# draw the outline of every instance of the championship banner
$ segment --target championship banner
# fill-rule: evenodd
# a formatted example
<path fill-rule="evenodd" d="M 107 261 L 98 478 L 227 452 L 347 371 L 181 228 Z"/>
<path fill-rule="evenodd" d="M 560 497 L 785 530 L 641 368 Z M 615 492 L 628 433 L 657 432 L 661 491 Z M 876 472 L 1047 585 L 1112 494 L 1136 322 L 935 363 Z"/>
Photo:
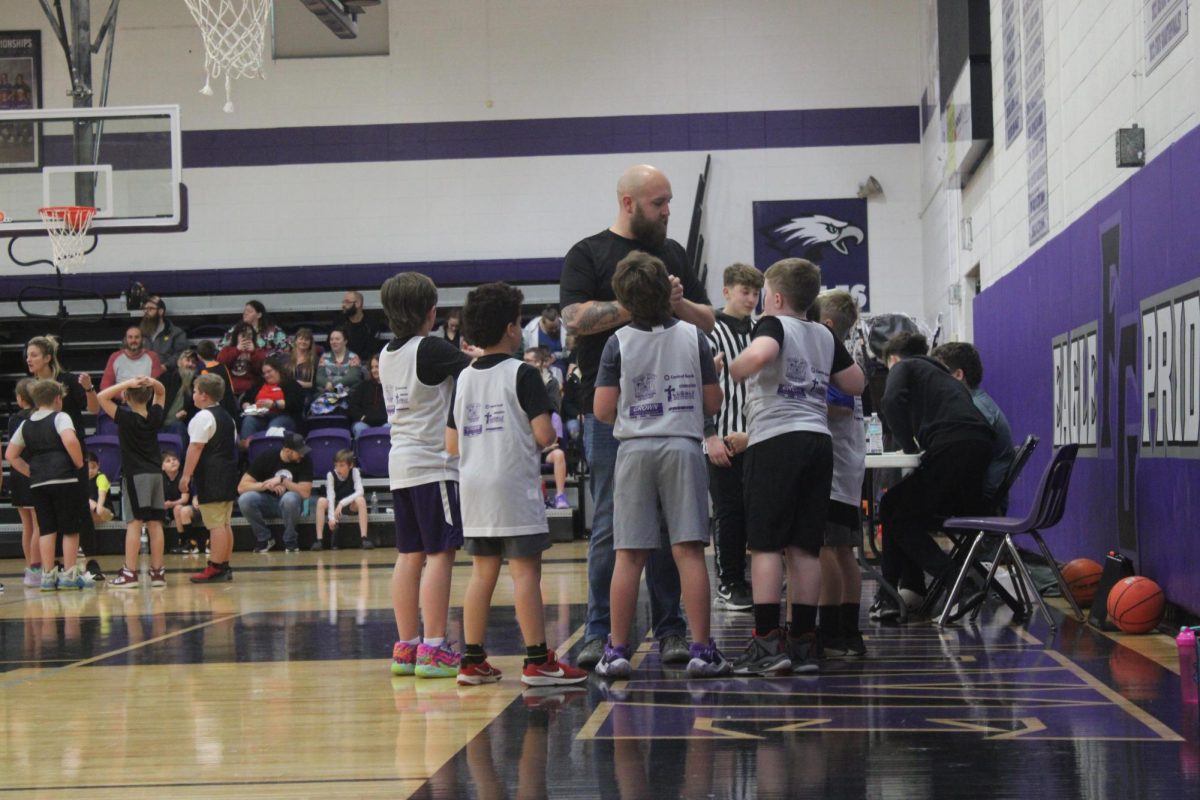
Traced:
<path fill-rule="evenodd" d="M 41 64 L 40 31 L 0 31 L 0 111 L 37 109 L 41 107 Z M 41 165 L 40 131 L 33 122 L 0 121 L 0 171 L 38 169 Z"/>

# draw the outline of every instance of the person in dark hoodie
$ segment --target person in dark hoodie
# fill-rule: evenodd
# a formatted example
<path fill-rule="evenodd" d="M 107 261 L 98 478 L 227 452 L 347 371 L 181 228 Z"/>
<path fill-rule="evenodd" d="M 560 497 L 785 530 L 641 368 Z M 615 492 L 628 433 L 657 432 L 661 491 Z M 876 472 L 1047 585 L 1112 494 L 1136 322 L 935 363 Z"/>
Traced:
<path fill-rule="evenodd" d="M 954 378 L 942 363 L 927 356 L 928 346 L 924 336 L 906 331 L 888 341 L 884 353 L 889 369 L 881 409 L 896 444 L 908 453 L 924 452 L 920 465 L 885 494 L 879 508 L 883 531 L 882 576 L 895 587 L 899 582 L 919 596 L 925 593 L 924 574 L 952 579 L 953 562 L 930 535 L 946 517 L 983 512 L 983 485 L 992 454 L 994 434 L 987 421 L 975 406 L 965 385 Z M 899 618 L 899 608 L 888 594 L 879 592 L 871 615 L 883 620 Z M 982 598 L 975 585 L 962 595 L 970 600 L 951 612 L 955 619 Z"/>

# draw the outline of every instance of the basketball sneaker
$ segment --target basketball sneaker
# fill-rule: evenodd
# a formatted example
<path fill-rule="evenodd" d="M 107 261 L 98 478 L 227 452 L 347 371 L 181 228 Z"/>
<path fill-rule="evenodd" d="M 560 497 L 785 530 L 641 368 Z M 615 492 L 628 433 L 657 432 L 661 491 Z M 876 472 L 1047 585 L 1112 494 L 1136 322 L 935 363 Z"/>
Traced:
<path fill-rule="evenodd" d="M 58 586 L 58 579 L 60 575 L 60 569 L 56 566 L 48 570 L 44 570 L 41 576 L 40 590 L 44 592 L 52 592 L 57 590 Z"/>
<path fill-rule="evenodd" d="M 25 569 L 24 574 L 23 582 L 25 586 L 40 587 L 42 580 L 42 570 L 39 565 L 38 567 L 30 567 Z"/>
<path fill-rule="evenodd" d="M 786 672 L 791 670 L 792 663 L 784 647 L 782 631 L 776 629 L 765 635 L 753 635 L 742 654 L 733 662 L 733 673 L 737 675 L 765 675 L 775 672 Z"/>
<path fill-rule="evenodd" d="M 83 567 L 77 563 L 74 566 L 59 573 L 57 581 L 59 590 L 82 590 L 88 584 L 85 580 Z"/>
<path fill-rule="evenodd" d="M 430 646 L 423 642 L 417 647 L 416 663 L 414 673 L 417 677 L 428 678 L 449 678 L 457 676 L 461 662 L 461 655 L 450 648 L 450 642 L 445 642 L 436 646 Z"/>
<path fill-rule="evenodd" d="M 497 682 L 501 679 L 501 671 L 491 666 L 486 659 L 481 662 L 461 663 L 456 679 L 459 685 L 479 685 Z"/>
<path fill-rule="evenodd" d="M 115 575 L 109 582 L 110 586 L 116 588 L 137 588 L 139 580 L 137 574 L 127 568 L 122 566 Z"/>
<path fill-rule="evenodd" d="M 231 581 L 233 576 L 231 568 L 226 565 L 220 566 L 208 560 L 206 569 L 189 577 L 190 582 L 195 583 L 205 583 L 227 581 Z"/>
<path fill-rule="evenodd" d="M 415 671 L 418 645 L 400 641 L 394 643 L 391 667 L 391 674 L 398 676 L 414 675 Z"/>
<path fill-rule="evenodd" d="M 819 671 L 819 660 L 822 656 L 821 646 L 815 633 L 809 632 L 797 637 L 787 635 L 785 646 L 786 654 L 790 661 L 791 671 L 798 674 L 815 672 Z"/>
<path fill-rule="evenodd" d="M 753 606 L 751 587 L 744 583 L 718 584 L 714 607 L 738 611 L 745 611 L 752 610 Z"/>
<path fill-rule="evenodd" d="M 689 646 L 690 658 L 686 668 L 688 676 L 696 678 L 705 677 L 717 677 L 729 674 L 732 670 L 732 664 L 727 660 L 716 646 L 711 638 L 707 644 L 693 643 Z"/>
<path fill-rule="evenodd" d="M 166 586 L 165 567 L 157 569 L 151 568 L 149 572 L 151 587 L 154 588 L 161 588 Z"/>
<path fill-rule="evenodd" d="M 601 676 L 613 678 L 628 678 L 632 672 L 629 647 L 624 645 L 614 645 L 610 636 L 601 659 L 596 665 L 595 672 Z"/>
<path fill-rule="evenodd" d="M 555 651 L 549 650 L 546 662 L 540 664 L 527 662 L 524 664 L 521 680 L 526 686 L 548 686 L 576 684 L 585 681 L 587 677 L 586 671 L 570 665 L 558 662 Z"/>

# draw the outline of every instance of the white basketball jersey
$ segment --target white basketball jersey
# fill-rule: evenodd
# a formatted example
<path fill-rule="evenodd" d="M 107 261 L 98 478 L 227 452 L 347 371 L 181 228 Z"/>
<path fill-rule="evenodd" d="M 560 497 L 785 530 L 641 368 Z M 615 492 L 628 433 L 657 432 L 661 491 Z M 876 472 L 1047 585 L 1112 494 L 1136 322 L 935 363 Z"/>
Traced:
<path fill-rule="evenodd" d="M 467 368 L 460 375 L 454 403 L 454 417 L 459 436 L 460 464 L 460 500 L 464 537 L 507 537 L 547 533 L 548 525 L 541 489 L 540 450 L 533 436 L 530 420 L 520 404 L 517 392 L 517 374 L 523 362 L 511 358 L 486 369 Z"/>
<path fill-rule="evenodd" d="M 379 370 L 391 432 L 391 447 L 389 461 L 390 489 L 395 490 L 445 480 L 458 480 L 458 457 L 450 456 L 445 447 L 445 428 L 455 381 L 449 377 L 436 386 L 426 386 L 417 377 L 417 351 L 424 337 L 414 336 L 397 350 L 382 349 Z"/>
<path fill-rule="evenodd" d="M 747 413 L 750 445 L 785 433 L 805 431 L 829 434 L 826 398 L 830 370 L 834 353 L 834 339 L 828 328 L 821 324 L 786 316 L 778 316 L 784 331 L 784 341 L 777 358 L 758 373 L 747 380 Z"/>
<path fill-rule="evenodd" d="M 676 436 L 702 441 L 704 428 L 702 379 L 697 328 L 690 323 L 679 321 L 669 327 L 658 326 L 648 331 L 627 326 L 616 331 L 620 352 L 620 391 L 614 435 L 619 440 L 641 437 Z"/>
<path fill-rule="evenodd" d="M 832 443 L 834 465 L 831 494 L 833 500 L 858 507 L 862 499 L 863 480 L 865 475 L 866 440 L 862 401 L 861 397 L 855 396 L 852 415 L 830 416 L 828 420 Z"/>

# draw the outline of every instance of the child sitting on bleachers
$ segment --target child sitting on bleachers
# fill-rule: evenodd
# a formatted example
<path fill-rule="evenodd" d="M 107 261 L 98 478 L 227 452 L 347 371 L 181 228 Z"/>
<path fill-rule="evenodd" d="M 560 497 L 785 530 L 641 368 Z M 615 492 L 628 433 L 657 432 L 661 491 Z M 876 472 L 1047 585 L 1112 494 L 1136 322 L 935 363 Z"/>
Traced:
<path fill-rule="evenodd" d="M 199 540 L 188 530 L 195 516 L 195 503 L 184 503 L 181 498 L 180 476 L 181 462 L 178 454 L 173 450 L 163 450 L 162 469 L 162 476 L 164 499 L 164 510 L 170 520 L 174 520 L 178 539 L 177 545 L 168 550 L 173 554 L 199 554 Z"/>
<path fill-rule="evenodd" d="M 94 452 L 90 450 L 87 454 L 89 509 L 93 523 L 97 525 L 106 523 L 112 520 L 114 515 L 112 510 L 106 506 L 108 495 L 111 488 L 111 483 L 107 477 L 100 469 L 99 456 Z"/>
<path fill-rule="evenodd" d="M 311 550 L 323 550 L 323 535 L 326 522 L 330 530 L 330 549 L 337 549 L 337 528 L 342 519 L 344 510 L 352 507 L 357 511 L 362 549 L 374 549 L 374 542 L 368 537 L 368 510 L 360 472 L 354 465 L 354 453 L 350 450 L 341 450 L 335 454 L 333 469 L 326 474 L 325 495 L 318 499 L 315 518 L 316 538 Z"/>

